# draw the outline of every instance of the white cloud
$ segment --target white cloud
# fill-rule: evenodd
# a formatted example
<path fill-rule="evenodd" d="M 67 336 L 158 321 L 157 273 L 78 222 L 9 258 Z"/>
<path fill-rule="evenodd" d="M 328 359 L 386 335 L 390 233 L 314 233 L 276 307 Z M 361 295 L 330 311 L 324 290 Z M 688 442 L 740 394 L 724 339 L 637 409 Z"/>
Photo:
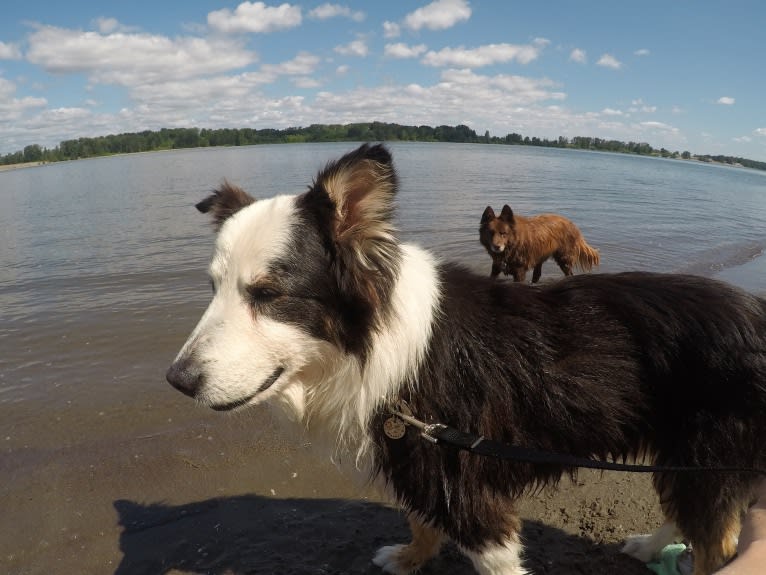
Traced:
<path fill-rule="evenodd" d="M 662 122 L 654 121 L 649 121 L 645 122 L 641 122 L 640 126 L 657 130 L 676 133 L 679 132 L 678 128 L 672 126 Z"/>
<path fill-rule="evenodd" d="M 0 122 L 13 120 L 19 118 L 28 111 L 43 108 L 48 104 L 46 98 L 30 97 L 16 98 L 16 92 L 17 88 L 14 83 L 0 76 Z"/>
<path fill-rule="evenodd" d="M 181 112 L 197 105 L 230 110 L 249 107 L 250 99 L 258 97 L 257 90 L 265 85 L 274 83 L 282 76 L 290 76 L 294 85 L 304 88 L 319 86 L 319 82 L 310 77 L 320 62 L 319 58 L 306 52 L 301 52 L 294 58 L 279 64 L 265 64 L 258 71 L 232 75 L 207 76 L 180 80 L 170 79 L 131 88 L 130 94 L 140 107 L 145 106 L 154 110 L 177 109 Z M 194 95 L 193 99 L 188 98 L 190 94 Z M 201 114 L 206 115 L 203 110 Z"/>
<path fill-rule="evenodd" d="M 207 15 L 207 22 L 211 29 L 224 33 L 267 33 L 299 26 L 302 21 L 301 8 L 284 3 L 276 7 L 271 7 L 262 2 L 251 3 L 246 1 L 238 5 L 234 12 L 227 8 L 211 12 Z"/>
<path fill-rule="evenodd" d="M 754 134 L 761 136 L 766 136 L 766 128 L 759 128 L 755 130 L 754 129 Z"/>
<path fill-rule="evenodd" d="M 645 48 L 641 48 L 643 49 L 639 49 L 634 52 L 634 55 L 641 57 L 642 56 L 646 56 L 650 55 L 650 50 Z"/>
<path fill-rule="evenodd" d="M 607 116 L 623 116 L 624 114 L 622 111 L 610 108 L 604 108 L 601 113 Z"/>
<path fill-rule="evenodd" d="M 300 76 L 292 79 L 292 83 L 298 88 L 305 89 L 314 89 L 320 87 L 321 83 L 315 79 L 310 77 L 304 76 Z"/>
<path fill-rule="evenodd" d="M 388 21 L 383 22 L 384 38 L 390 39 L 391 38 L 399 37 L 401 33 L 401 29 L 398 23 Z"/>
<path fill-rule="evenodd" d="M 550 90 L 556 86 L 555 82 L 547 79 L 537 79 L 513 75 L 501 75 L 490 76 L 477 74 L 469 69 L 450 69 L 441 73 L 441 81 L 436 87 L 444 92 L 449 92 L 451 96 L 461 95 L 463 107 L 466 102 L 485 102 L 479 106 L 490 106 L 493 98 L 497 98 L 499 102 L 504 101 L 508 102 L 512 101 L 515 105 L 527 105 L 548 100 L 562 100 L 566 98 L 565 94 Z"/>
<path fill-rule="evenodd" d="M 427 49 L 426 45 L 422 44 L 411 46 L 404 43 L 395 43 L 393 44 L 386 44 L 384 50 L 384 54 L 389 57 L 402 59 L 409 58 L 414 58 L 418 57 L 426 51 Z"/>
<path fill-rule="evenodd" d="M 256 60 L 256 55 L 246 50 L 238 41 L 225 38 L 207 39 L 192 37 L 169 38 L 157 35 L 116 33 L 105 35 L 95 32 L 87 32 L 46 26 L 40 27 L 29 36 L 28 60 L 53 74 L 76 73 L 86 73 L 91 82 L 132 86 L 177 78 L 187 78 L 200 75 L 219 73 L 249 65 Z"/>
<path fill-rule="evenodd" d="M 735 98 L 726 96 L 725 96 L 718 98 L 717 103 L 723 105 L 733 105 L 735 102 Z"/>
<path fill-rule="evenodd" d="M 366 57 L 368 53 L 368 48 L 366 43 L 363 39 L 358 39 L 347 44 L 334 47 L 334 51 L 342 55 L 362 57 Z"/>
<path fill-rule="evenodd" d="M 21 51 L 16 44 L 7 43 L 0 41 L 0 60 L 13 60 L 20 59 L 22 56 Z"/>
<path fill-rule="evenodd" d="M 576 48 L 570 53 L 569 60 L 577 63 L 584 64 L 587 62 L 586 52 L 582 49 Z"/>
<path fill-rule="evenodd" d="M 752 142 L 752 138 L 748 136 L 742 136 L 740 137 L 736 137 L 732 138 L 732 140 L 738 143 L 748 143 Z"/>
<path fill-rule="evenodd" d="M 353 11 L 347 6 L 327 3 L 319 6 L 311 10 L 307 15 L 311 18 L 321 20 L 325 20 L 337 17 L 345 17 L 353 20 L 357 22 L 362 22 L 365 18 L 364 12 L 358 11 Z"/>
<path fill-rule="evenodd" d="M 136 103 L 136 110 L 150 110 L 155 114 L 193 117 L 196 113 L 189 113 L 201 106 L 200 114 L 204 113 L 205 108 L 214 109 L 224 107 L 234 109 L 242 107 L 244 102 L 250 103 L 256 89 L 261 86 L 276 81 L 276 75 L 265 73 L 247 73 L 233 76 L 219 76 L 178 80 L 171 80 L 137 87 L 131 90 L 131 96 Z"/>
<path fill-rule="evenodd" d="M 471 15 L 471 8 L 466 0 L 435 0 L 435 1 L 408 14 L 404 20 L 404 26 L 413 31 L 417 31 L 423 28 L 431 30 L 442 30 L 450 28 L 458 23 L 469 19 Z"/>
<path fill-rule="evenodd" d="M 119 22 L 114 18 L 96 18 L 96 24 L 99 32 L 106 34 L 113 32 L 119 28 Z"/>
<path fill-rule="evenodd" d="M 628 111 L 631 113 L 635 113 L 639 112 L 646 113 L 653 113 L 657 111 L 657 106 L 646 105 L 641 98 L 631 101 L 631 106 Z"/>
<path fill-rule="evenodd" d="M 490 126 L 504 135 L 503 129 L 510 128 L 509 118 L 516 117 L 515 112 L 523 109 L 525 118 L 534 118 L 546 124 L 556 125 L 555 115 L 544 103 L 551 100 L 560 101 L 566 98 L 565 94 L 552 90 L 556 84 L 550 80 L 503 75 L 494 76 L 478 75 L 469 69 L 443 71 L 439 82 L 429 87 L 417 84 L 380 86 L 375 88 L 360 88 L 344 93 L 320 92 L 311 106 L 311 111 L 324 122 L 341 123 L 376 120 L 406 124 L 426 124 L 431 125 L 468 123 L 473 126 Z M 466 116 L 467 102 L 473 111 L 470 116 Z M 518 131 L 519 127 L 513 124 L 512 129 Z M 301 124 L 297 119 L 291 125 Z M 535 129 L 532 134 L 540 134 Z"/>
<path fill-rule="evenodd" d="M 622 67 L 622 63 L 613 56 L 609 54 L 605 54 L 600 57 L 597 63 L 597 65 L 617 70 Z"/>
<path fill-rule="evenodd" d="M 135 27 L 123 25 L 117 19 L 101 17 L 94 20 L 94 24 L 98 31 L 104 34 L 109 34 L 115 32 L 135 32 L 139 29 Z"/>
<path fill-rule="evenodd" d="M 472 49 L 460 48 L 445 48 L 437 52 L 431 51 L 426 54 L 422 61 L 426 65 L 439 67 L 450 66 L 475 68 L 513 60 L 525 65 L 539 57 L 540 46 L 531 45 L 491 44 Z"/>
<path fill-rule="evenodd" d="M 276 65 L 266 64 L 262 65 L 262 71 L 266 73 L 272 73 L 280 75 L 308 75 L 313 73 L 320 62 L 320 58 L 307 52 L 299 52 L 297 56 L 291 60 Z"/>

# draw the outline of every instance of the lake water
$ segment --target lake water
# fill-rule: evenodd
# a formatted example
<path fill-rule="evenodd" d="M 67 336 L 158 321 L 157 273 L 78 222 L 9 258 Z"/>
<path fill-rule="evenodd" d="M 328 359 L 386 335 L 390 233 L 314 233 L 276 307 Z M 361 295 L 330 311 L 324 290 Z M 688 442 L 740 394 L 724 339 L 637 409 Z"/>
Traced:
<path fill-rule="evenodd" d="M 189 150 L 88 160 L 0 173 L 0 405 L 34 401 L 50 406 L 87 396 L 97 406 L 138 392 L 153 394 L 164 388 L 163 369 L 210 298 L 205 270 L 214 239 L 208 222 L 192 206 L 226 177 L 258 197 L 302 192 L 322 165 L 353 147 L 350 143 Z M 766 244 L 766 173 L 697 163 L 600 153 L 504 146 L 397 143 L 391 145 L 400 179 L 397 221 L 404 240 L 420 243 L 445 258 L 457 260 L 488 274 L 491 262 L 478 241 L 478 222 L 485 205 L 499 209 L 508 202 L 517 213 L 528 215 L 552 210 L 572 218 L 602 255 L 601 272 L 641 269 L 718 275 L 755 292 L 766 291 L 766 278 L 759 260 Z M 544 278 L 560 275 L 551 261 L 544 266 Z"/>
<path fill-rule="evenodd" d="M 207 219 L 192 207 L 226 177 L 258 197 L 302 192 L 322 165 L 354 147 L 347 143 L 188 150 L 86 160 L 0 173 L 0 437 L 7 452 L 39 445 L 78 444 L 101 419 L 134 421 L 139 402 L 141 417 L 128 433 L 143 433 L 149 405 L 168 405 L 185 400 L 164 382 L 164 372 L 210 298 L 206 269 L 214 238 Z M 395 143 L 391 145 L 400 180 L 397 221 L 404 240 L 421 243 L 443 257 L 457 260 L 488 275 L 491 262 L 478 241 L 478 221 L 487 204 L 499 210 L 505 202 L 524 215 L 548 211 L 560 212 L 577 222 L 588 241 L 601 251 L 601 272 L 641 269 L 716 275 L 754 292 L 766 292 L 766 274 L 762 254 L 766 244 L 766 173 L 697 163 L 591 152 L 508 146 Z M 545 264 L 543 279 L 561 275 L 554 263 Z M 55 413 L 59 423 L 40 423 L 42 414 Z M 158 416 L 155 427 L 168 423 Z M 109 423 L 100 432 L 109 436 Z"/>

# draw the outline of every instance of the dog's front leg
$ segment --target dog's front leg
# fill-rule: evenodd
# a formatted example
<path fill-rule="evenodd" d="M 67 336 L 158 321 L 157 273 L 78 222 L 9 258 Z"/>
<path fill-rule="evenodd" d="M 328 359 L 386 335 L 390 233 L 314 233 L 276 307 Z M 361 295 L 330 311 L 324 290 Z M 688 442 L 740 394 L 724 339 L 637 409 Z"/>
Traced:
<path fill-rule="evenodd" d="M 437 554 L 444 539 L 444 535 L 439 529 L 426 525 L 411 513 L 408 518 L 412 534 L 412 542 L 406 545 L 402 544 L 383 547 L 377 551 L 372 561 L 386 572 L 396 575 L 405 575 L 416 571 L 426 562 Z"/>
<path fill-rule="evenodd" d="M 501 268 L 501 264 L 493 261 L 492 267 L 491 270 L 491 278 L 494 279 L 500 274 Z"/>
<path fill-rule="evenodd" d="M 510 272 L 514 279 L 514 282 L 524 282 L 526 275 L 526 268 L 522 267 L 511 268 Z"/>
<path fill-rule="evenodd" d="M 505 515 L 504 536 L 497 541 L 487 542 L 478 546 L 467 547 L 457 542 L 462 551 L 472 562 L 479 575 L 529 575 L 529 573 L 523 566 L 521 557 L 523 549 L 520 536 L 521 524 L 520 518 L 513 513 Z"/>

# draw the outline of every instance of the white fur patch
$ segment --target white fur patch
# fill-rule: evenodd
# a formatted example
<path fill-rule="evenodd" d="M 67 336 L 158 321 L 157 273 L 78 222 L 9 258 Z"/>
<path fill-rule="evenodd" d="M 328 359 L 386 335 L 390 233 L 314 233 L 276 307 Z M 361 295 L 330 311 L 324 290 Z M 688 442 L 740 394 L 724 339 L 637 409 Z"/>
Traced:
<path fill-rule="evenodd" d="M 206 385 L 195 395 L 200 402 L 214 407 L 244 400 L 250 397 L 280 369 L 284 370 L 274 385 L 264 392 L 251 398 L 251 404 L 263 401 L 276 394 L 278 389 L 286 387 L 302 366 L 296 359 L 316 354 L 317 343 L 296 327 L 279 323 L 267 317 L 254 317 L 243 296 L 245 287 L 267 273 L 269 263 L 287 248 L 290 237 L 289 219 L 294 210 L 294 197 L 282 196 L 248 205 L 227 220 L 219 233 L 209 273 L 217 291 L 206 311 L 177 357 L 192 356 L 204 372 Z"/>
<path fill-rule="evenodd" d="M 412 572 L 420 566 L 412 568 L 401 565 L 400 560 L 403 551 L 407 546 L 403 544 L 396 544 L 398 545 L 386 546 L 378 549 L 372 560 L 373 564 L 381 568 L 383 572 L 395 575 L 406 575 Z"/>
<path fill-rule="evenodd" d="M 505 545 L 493 545 L 485 547 L 481 552 L 476 552 L 463 549 L 464 554 L 471 560 L 476 570 L 479 575 L 528 575 L 529 572 L 523 568 L 521 558 L 522 545 L 517 538 L 506 540 Z"/>
<path fill-rule="evenodd" d="M 674 542 L 679 535 L 679 533 L 675 523 L 668 521 L 663 524 L 659 529 L 652 534 L 642 535 L 636 535 L 628 537 L 621 551 L 626 554 L 635 558 L 645 563 L 647 563 L 658 557 L 661 550 L 668 545 Z"/>

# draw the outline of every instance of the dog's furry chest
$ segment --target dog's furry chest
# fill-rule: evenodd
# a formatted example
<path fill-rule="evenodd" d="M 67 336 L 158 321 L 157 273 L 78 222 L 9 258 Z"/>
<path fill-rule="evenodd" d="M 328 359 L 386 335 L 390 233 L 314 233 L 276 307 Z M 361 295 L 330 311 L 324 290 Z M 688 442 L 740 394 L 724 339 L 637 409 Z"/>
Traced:
<path fill-rule="evenodd" d="M 511 273 L 511 270 L 522 267 L 529 267 L 535 263 L 537 263 L 528 261 L 528 256 L 512 246 L 506 246 L 506 248 L 503 252 L 497 253 L 490 253 L 494 264 L 499 267 L 500 271 L 501 272 L 507 275 Z"/>

